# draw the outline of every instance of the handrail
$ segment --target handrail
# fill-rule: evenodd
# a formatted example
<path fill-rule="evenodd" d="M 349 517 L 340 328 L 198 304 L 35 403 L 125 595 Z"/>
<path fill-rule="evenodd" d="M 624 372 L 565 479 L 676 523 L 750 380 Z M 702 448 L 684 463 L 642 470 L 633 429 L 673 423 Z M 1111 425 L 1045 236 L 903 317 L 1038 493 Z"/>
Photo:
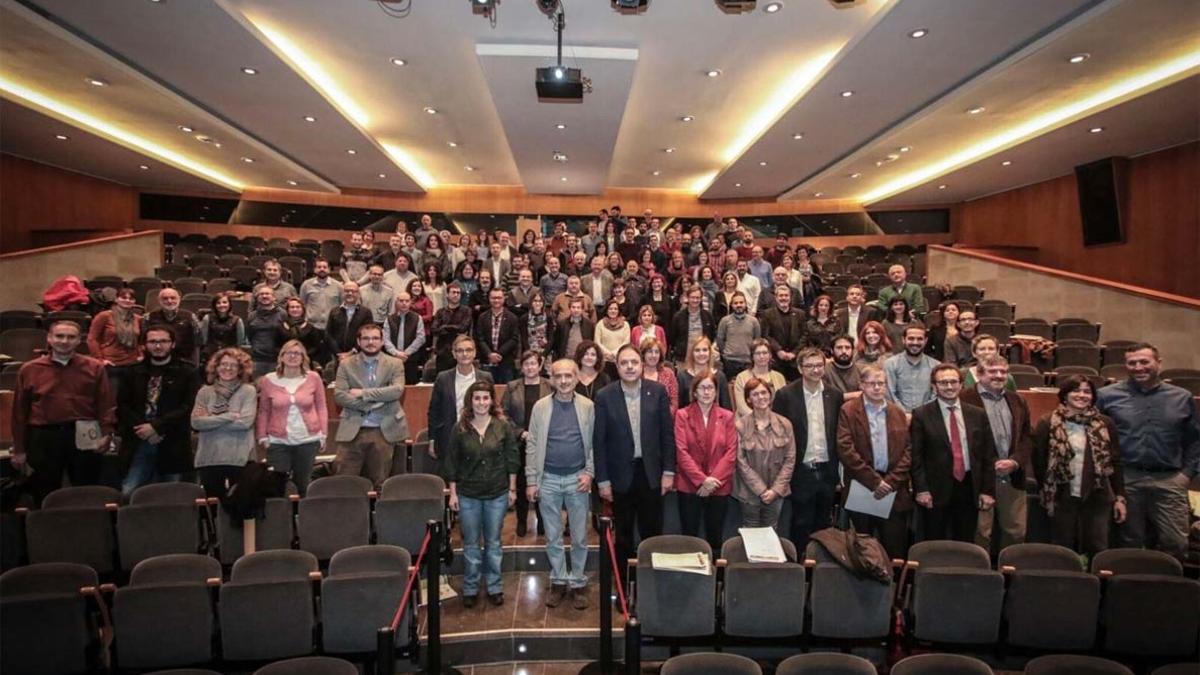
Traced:
<path fill-rule="evenodd" d="M 105 243 L 141 237 L 149 235 L 162 237 L 162 230 L 144 230 L 109 236 L 86 239 L 67 243 L 0 254 L 0 261 L 10 260 L 31 255 L 50 253 L 97 244 Z"/>

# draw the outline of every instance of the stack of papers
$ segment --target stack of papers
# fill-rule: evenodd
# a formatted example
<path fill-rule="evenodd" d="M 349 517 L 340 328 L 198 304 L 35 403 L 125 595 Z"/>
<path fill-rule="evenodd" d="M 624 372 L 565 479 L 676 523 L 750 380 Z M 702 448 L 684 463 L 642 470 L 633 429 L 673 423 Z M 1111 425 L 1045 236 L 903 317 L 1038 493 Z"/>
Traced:
<path fill-rule="evenodd" d="M 787 562 L 785 554 L 775 529 L 770 527 L 761 527 L 757 528 L 739 528 L 748 561 L 752 563 L 783 563 Z"/>
<path fill-rule="evenodd" d="M 699 552 L 676 554 L 653 552 L 651 562 L 654 570 L 683 572 L 704 575 L 712 575 L 711 567 L 708 553 Z"/>

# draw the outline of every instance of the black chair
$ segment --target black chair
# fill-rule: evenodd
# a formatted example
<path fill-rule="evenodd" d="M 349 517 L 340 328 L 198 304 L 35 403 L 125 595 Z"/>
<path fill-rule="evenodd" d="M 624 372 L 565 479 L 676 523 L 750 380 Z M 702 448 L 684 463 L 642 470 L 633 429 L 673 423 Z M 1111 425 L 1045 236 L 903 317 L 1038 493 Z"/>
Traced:
<path fill-rule="evenodd" d="M 104 288 L 112 288 L 117 291 L 125 285 L 125 281 L 121 276 L 107 275 L 101 275 L 85 281 L 85 286 L 90 290 L 98 290 Z"/>
<path fill-rule="evenodd" d="M 36 329 L 41 327 L 41 313 L 31 310 L 4 310 L 0 312 L 0 332 L 6 331 L 12 329 Z"/>
<path fill-rule="evenodd" d="M 1061 318 L 1056 322 L 1055 331 L 1055 341 L 1060 342 L 1065 339 L 1080 339 L 1087 340 L 1098 344 L 1102 325 L 1091 323 L 1085 319 L 1069 318 Z"/>
<path fill-rule="evenodd" d="M 418 550 L 426 529 L 426 523 L 430 520 L 441 520 L 445 512 L 445 482 L 437 475 L 415 473 L 389 477 L 383 484 L 375 508 L 375 524 L 378 543 L 394 545 L 410 551 Z"/>
<path fill-rule="evenodd" d="M 172 287 L 176 289 L 182 297 L 189 294 L 204 293 L 207 281 L 198 277 L 183 277 L 172 281 Z"/>
<path fill-rule="evenodd" d="M 1102 610 L 1102 620 L 1104 627 L 1104 648 L 1107 653 L 1143 657 L 1162 658 L 1195 657 L 1200 630 L 1200 581 L 1170 575 L 1129 573 L 1116 575 L 1107 579 Z"/>
<path fill-rule="evenodd" d="M 977 332 L 991 335 L 1002 343 L 1008 343 L 1011 338 L 1012 332 L 1012 325 L 1006 319 L 990 318 L 985 318 L 980 320 Z"/>
<path fill-rule="evenodd" d="M 722 595 L 724 614 L 724 632 L 729 635 L 756 638 L 799 636 L 803 631 L 806 590 L 806 571 L 803 565 L 796 562 L 796 551 L 790 540 L 780 539 L 788 563 L 753 563 L 748 560 L 741 535 L 725 540 L 720 555 L 726 562 Z"/>
<path fill-rule="evenodd" d="M 1152 574 L 1172 576 L 1183 576 L 1183 565 L 1175 558 L 1161 551 L 1117 548 L 1099 552 L 1091 560 L 1091 573 L 1106 576 L 1113 576 L 1125 574 Z"/>
<path fill-rule="evenodd" d="M 15 391 L 18 372 L 23 363 L 19 361 L 12 361 L 4 364 L 0 369 L 0 390 Z M 1 444 L 0 447 L 6 447 Z"/>
<path fill-rule="evenodd" d="M 246 291 L 250 291 L 257 282 L 259 278 L 259 269 L 252 266 L 236 266 L 228 270 L 230 278 L 234 279 L 237 284 L 238 290 Z"/>
<path fill-rule="evenodd" d="M 637 616 L 641 622 L 643 636 L 670 638 L 709 636 L 715 632 L 716 575 L 711 566 L 707 575 L 674 573 L 655 570 L 652 565 L 652 554 L 656 552 L 671 553 L 704 553 L 711 556 L 711 548 L 704 539 L 680 535 L 661 535 L 641 541 L 637 550 L 635 601 Z"/>
<path fill-rule="evenodd" d="M 1152 671 L 1150 675 L 1200 675 L 1200 663 L 1191 662 L 1193 663 L 1175 663 L 1162 666 Z"/>
<path fill-rule="evenodd" d="M 1015 319 L 1013 323 L 1013 334 L 1037 336 L 1047 340 L 1052 340 L 1054 337 L 1053 326 L 1045 319 L 1030 317 Z"/>
<path fill-rule="evenodd" d="M 1072 375 L 1081 375 L 1085 377 L 1098 389 L 1106 384 L 1106 380 L 1093 367 L 1084 365 L 1064 365 L 1058 367 L 1051 375 L 1051 380 L 1052 384 L 1056 384 L 1061 380 Z"/>
<path fill-rule="evenodd" d="M 1122 380 L 1127 378 L 1127 371 L 1123 363 L 1107 363 L 1100 368 L 1100 375 L 1107 380 Z"/>
<path fill-rule="evenodd" d="M 188 263 L 193 269 L 193 274 L 195 274 L 195 268 L 202 266 L 214 266 L 219 267 L 217 254 L 207 252 L 198 252 L 188 256 Z"/>
<path fill-rule="evenodd" d="M 913 635 L 916 639 L 943 644 L 976 644 L 993 643 L 998 639 L 1004 596 L 1004 579 L 1000 573 L 990 569 L 990 560 L 987 552 L 975 544 L 953 541 L 925 541 L 915 545 L 909 550 L 907 570 L 913 570 L 910 602 L 905 603 L 913 618 Z"/>
<path fill-rule="evenodd" d="M 361 476 L 338 475 L 321 478 L 311 483 L 304 498 L 299 500 L 297 527 L 300 549 L 310 552 L 321 560 L 330 559 L 338 550 L 369 544 L 370 530 L 371 499 L 374 495 L 371 481 Z"/>
<path fill-rule="evenodd" d="M 222 268 L 229 269 L 236 266 L 244 266 L 249 264 L 249 256 L 239 253 L 228 253 L 221 255 L 218 259 L 218 263 Z"/>
<path fill-rule="evenodd" d="M 180 278 L 187 277 L 190 272 L 189 267 L 181 261 L 165 264 L 155 270 L 155 276 L 161 280 L 172 282 Z"/>
<path fill-rule="evenodd" d="M 257 236 L 247 236 L 241 238 L 242 244 L 254 247 L 261 250 L 266 248 L 266 241 L 264 238 Z"/>
<path fill-rule="evenodd" d="M 193 554 L 203 550 L 205 537 L 209 531 L 207 517 L 208 513 L 204 489 L 195 483 L 178 482 L 151 484 L 140 487 L 132 493 L 129 504 L 120 508 L 117 513 L 117 534 L 122 568 L 128 570 L 148 559 L 168 554 Z"/>
<path fill-rule="evenodd" d="M 181 300 L 180 307 L 195 314 L 210 311 L 213 296 L 209 293 L 205 292 L 203 293 L 189 293 L 183 296 Z"/>
<path fill-rule="evenodd" d="M 976 305 L 983 300 L 984 294 L 984 290 L 972 285 L 956 285 L 952 287 L 952 294 L 955 299 L 960 300 L 964 300 L 972 305 Z"/>
<path fill-rule="evenodd" d="M 286 497 L 275 497 L 266 499 L 262 515 L 255 519 L 255 551 L 264 551 L 290 549 L 294 536 L 293 526 L 294 522 L 292 502 Z M 244 555 L 244 540 L 243 523 L 234 523 L 228 512 L 218 508 L 217 531 L 220 561 L 226 565 L 233 564 Z M 289 483 L 289 494 L 295 494 L 295 486 Z"/>
<path fill-rule="evenodd" d="M 117 660 L 121 668 L 153 668 L 203 663 L 211 660 L 215 624 L 213 613 L 214 589 L 221 585 L 221 564 L 211 557 L 195 554 L 172 554 L 146 559 L 133 568 L 129 584 L 116 590 L 113 602 L 113 615 Z"/>
<path fill-rule="evenodd" d="M 1016 385 L 1019 390 L 1025 390 L 1037 387 L 1042 387 L 1046 386 L 1045 378 L 1041 373 L 1013 372 L 1010 371 L 1010 374 L 1013 378 Z"/>
<path fill-rule="evenodd" d="M 1133 671 L 1120 663 L 1099 657 L 1082 655 L 1055 654 L 1042 656 L 1030 660 L 1025 667 L 1024 675 L 1133 675 Z"/>
<path fill-rule="evenodd" d="M 892 605 L 895 589 L 893 583 L 884 584 L 874 580 L 859 577 L 849 571 L 827 553 L 823 546 L 811 541 L 806 548 L 806 565 L 811 567 L 809 584 L 811 591 L 809 602 L 811 617 L 810 633 L 815 637 L 836 640 L 873 640 L 886 637 L 891 627 Z"/>
<path fill-rule="evenodd" d="M 155 277 L 136 277 L 128 282 L 128 287 L 133 289 L 135 298 L 140 299 L 145 298 L 149 292 L 160 290 L 163 286 L 163 280 Z"/>
<path fill-rule="evenodd" d="M 207 293 L 211 295 L 215 295 L 223 293 L 227 293 L 236 292 L 238 283 L 236 279 L 225 277 L 209 280 L 207 287 Z"/>
<path fill-rule="evenodd" d="M 85 565 L 68 563 L 43 563 L 17 568 L 0 575 L 0 654 L 0 670 L 7 675 L 50 675 L 98 672 L 100 665 L 97 655 L 97 627 L 93 621 L 89 599 L 103 602 L 97 591 L 99 581 L 96 572 Z"/>
<path fill-rule="evenodd" d="M 322 580 L 321 601 L 322 640 L 325 653 L 339 654 L 362 653 L 375 651 L 378 628 L 390 623 L 399 605 L 410 572 L 411 560 L 409 553 L 402 548 L 385 545 L 366 545 L 341 550 L 334 554 L 330 562 L 327 577 Z M 410 623 L 415 615 L 415 602 L 411 602 L 394 636 L 399 644 L 407 643 Z"/>
<path fill-rule="evenodd" d="M 932 286 L 922 286 L 922 292 L 927 308 L 933 309 L 938 307 L 944 299 L 944 296 L 940 288 Z"/>
<path fill-rule="evenodd" d="M 896 663 L 890 671 L 890 675 L 993 675 L 993 670 L 985 663 L 977 659 L 964 655 L 941 653 L 932 653 L 907 657 Z"/>
<path fill-rule="evenodd" d="M 274 550 L 251 553 L 234 562 L 229 582 L 221 586 L 218 608 L 223 651 L 226 660 L 265 660 L 307 655 L 313 651 L 314 605 L 313 581 L 319 578 L 317 558 L 305 551 Z"/>
<path fill-rule="evenodd" d="M 1182 388 L 1186 390 L 1194 396 L 1200 396 L 1200 377 L 1192 377 L 1176 376 L 1168 379 L 1169 383 Z"/>
<path fill-rule="evenodd" d="M 359 669 L 351 662 L 336 658 L 323 656 L 295 658 L 277 662 L 263 667 L 255 671 L 253 675 L 358 675 Z"/>
<path fill-rule="evenodd" d="M 1084 571 L 1079 556 L 1069 549 L 1051 544 L 1025 543 L 1007 547 L 1000 552 L 998 567 L 1008 578 L 1004 609 L 1007 632 L 1006 643 L 1017 647 L 1043 650 L 1084 651 L 1093 649 L 1100 604 L 1100 582 L 1098 577 Z"/>
<path fill-rule="evenodd" d="M 1056 371 L 1065 366 L 1084 366 L 1089 367 L 1098 374 L 1101 359 L 1100 348 L 1096 345 L 1083 342 L 1069 342 L 1057 341 L 1054 354 Z"/>
<path fill-rule="evenodd" d="M 50 493 L 43 501 L 41 509 L 29 512 L 25 521 L 28 555 L 31 563 L 52 562 L 67 562 L 88 565 L 101 575 L 113 571 L 116 542 L 113 516 L 121 499 L 120 491 L 103 486 L 75 486 L 61 488 Z"/>
<path fill-rule="evenodd" d="M 792 655 L 779 664 L 775 671 L 775 675 L 806 675 L 811 674 L 832 675 L 877 675 L 877 669 L 871 662 L 862 657 L 849 654 L 825 652 Z"/>
<path fill-rule="evenodd" d="M 1186 378 L 1200 378 L 1200 369 L 1186 368 L 1169 368 L 1167 369 L 1163 369 L 1160 373 L 1160 377 L 1165 379 Z"/>
<path fill-rule="evenodd" d="M 1007 323 L 1012 323 L 1015 313 L 1015 306 L 1003 300 L 995 299 L 990 300 L 983 300 L 978 303 L 975 308 L 976 314 L 979 319 L 992 318 L 1001 319 Z"/>
<path fill-rule="evenodd" d="M 1137 343 L 1130 340 L 1109 340 L 1102 345 L 1103 355 L 1102 361 L 1105 366 L 1112 364 L 1124 366 L 1124 355 L 1125 349 Z"/>
<path fill-rule="evenodd" d="M 661 675 L 762 675 L 762 669 L 756 662 L 744 656 L 726 653 L 690 653 L 669 658 L 663 665 L 660 671 Z"/>
<path fill-rule="evenodd" d="M 8 356 L 12 360 L 24 362 L 29 361 L 37 357 L 37 352 L 47 349 L 47 331 L 40 328 L 13 328 L 0 332 L 0 353 Z"/>
<path fill-rule="evenodd" d="M 191 272 L 192 276 L 207 281 L 223 276 L 224 270 L 215 262 L 210 264 L 203 264 L 193 265 Z"/>

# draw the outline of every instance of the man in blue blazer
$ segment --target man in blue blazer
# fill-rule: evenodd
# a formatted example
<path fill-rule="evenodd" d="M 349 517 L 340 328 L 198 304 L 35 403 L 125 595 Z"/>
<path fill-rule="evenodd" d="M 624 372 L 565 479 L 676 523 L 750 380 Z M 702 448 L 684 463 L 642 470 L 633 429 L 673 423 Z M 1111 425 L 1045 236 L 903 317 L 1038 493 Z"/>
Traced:
<path fill-rule="evenodd" d="M 641 539 L 662 534 L 662 497 L 673 488 L 676 452 L 673 420 L 665 387 L 658 383 L 642 379 L 642 360 L 637 348 L 627 344 L 617 351 L 617 366 L 619 380 L 604 387 L 595 395 L 594 457 L 595 477 L 601 499 L 612 504 L 618 560 L 626 560 L 636 555 L 633 532 L 635 520 Z"/>

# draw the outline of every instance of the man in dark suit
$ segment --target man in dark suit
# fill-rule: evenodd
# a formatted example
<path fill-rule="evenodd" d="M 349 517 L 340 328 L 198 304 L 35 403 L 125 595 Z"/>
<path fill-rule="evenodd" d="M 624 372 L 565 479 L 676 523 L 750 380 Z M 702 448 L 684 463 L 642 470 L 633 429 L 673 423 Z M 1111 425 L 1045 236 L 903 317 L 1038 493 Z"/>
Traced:
<path fill-rule="evenodd" d="M 852 284 L 847 287 L 846 306 L 835 310 L 834 315 L 846 334 L 856 341 L 863 326 L 870 321 L 883 321 L 883 313 L 876 308 L 865 304 L 866 294 L 862 286 L 858 284 Z"/>
<path fill-rule="evenodd" d="M 987 414 L 997 454 L 995 465 L 995 504 L 994 509 L 980 512 L 976 542 L 990 552 L 995 522 L 999 524 L 1001 549 L 1012 544 L 1024 543 L 1027 523 L 1026 476 L 1033 477 L 1032 470 L 1027 474 L 1024 469 L 1032 466 L 1032 442 L 1030 413 L 1027 403 L 1015 392 L 1004 389 L 1009 373 L 1009 362 L 998 354 L 981 359 L 978 368 L 980 376 L 976 389 L 962 391 L 961 400 L 965 403 L 983 408 Z"/>
<path fill-rule="evenodd" d="M 495 383 L 506 384 L 514 377 L 514 365 L 520 349 L 520 340 L 517 317 L 505 307 L 505 292 L 494 286 L 488 294 L 489 308 L 478 316 L 475 323 L 475 338 L 479 351 L 480 361 L 484 370 L 490 373 Z"/>
<path fill-rule="evenodd" d="M 959 397 L 963 380 L 957 367 L 951 364 L 940 364 L 933 369 L 931 379 L 936 395 L 936 400 L 913 409 L 910 431 L 913 457 L 911 473 L 916 503 L 924 509 L 924 540 L 949 539 L 967 542 L 974 541 L 980 511 L 990 510 L 994 506 L 996 449 L 987 414 L 982 408 L 963 403 Z"/>
<path fill-rule="evenodd" d="M 815 348 L 804 348 L 797 357 L 802 377 L 781 389 L 773 400 L 773 411 L 791 420 L 796 443 L 797 459 L 791 482 L 792 519 L 790 536 L 798 552 L 805 549 L 811 533 L 829 527 L 832 522 L 832 509 L 839 480 L 838 467 L 837 434 L 839 414 L 844 401 L 842 393 L 823 385 L 826 359 L 824 353 Z"/>
<path fill-rule="evenodd" d="M 460 417 L 464 403 L 464 396 L 468 387 L 476 382 L 492 382 L 491 374 L 475 366 L 476 348 L 474 340 L 468 335 L 462 333 L 454 340 L 451 350 L 456 363 L 455 367 L 438 373 L 434 383 L 427 415 L 428 438 L 432 442 L 427 453 L 433 458 L 438 460 L 438 474 L 441 475 L 441 463 L 450 442 L 452 427 Z"/>
<path fill-rule="evenodd" d="M 636 555 L 633 532 L 635 520 L 641 540 L 662 534 L 662 497 L 673 488 L 676 453 L 673 419 L 665 386 L 642 379 L 642 361 L 637 349 L 630 345 L 619 348 L 616 359 L 619 380 L 603 387 L 595 396 L 595 423 L 593 435 L 595 477 L 601 499 L 612 504 L 618 560 L 625 560 Z"/>
<path fill-rule="evenodd" d="M 342 291 L 343 301 L 341 305 L 331 310 L 326 323 L 326 333 L 328 348 L 332 359 L 351 353 L 356 348 L 359 327 L 373 321 L 373 315 L 370 309 L 361 306 L 359 286 L 356 282 L 348 281 L 343 284 Z"/>
<path fill-rule="evenodd" d="M 692 286 L 687 293 L 685 305 L 680 311 L 676 312 L 671 319 L 667 333 L 667 341 L 676 363 L 681 364 L 686 358 L 689 344 L 703 337 L 707 338 L 711 341 L 715 340 L 716 332 L 716 321 L 712 313 L 702 308 L 703 290 L 698 286 Z M 694 316 L 699 318 L 700 333 L 694 336 L 689 336 L 690 328 Z"/>
<path fill-rule="evenodd" d="M 774 305 L 758 314 L 763 336 L 768 341 L 776 369 L 789 381 L 795 380 L 799 374 L 796 360 L 797 352 L 805 343 L 805 333 L 806 319 L 804 313 L 793 304 L 793 289 L 785 283 L 775 286 L 773 291 Z"/>

